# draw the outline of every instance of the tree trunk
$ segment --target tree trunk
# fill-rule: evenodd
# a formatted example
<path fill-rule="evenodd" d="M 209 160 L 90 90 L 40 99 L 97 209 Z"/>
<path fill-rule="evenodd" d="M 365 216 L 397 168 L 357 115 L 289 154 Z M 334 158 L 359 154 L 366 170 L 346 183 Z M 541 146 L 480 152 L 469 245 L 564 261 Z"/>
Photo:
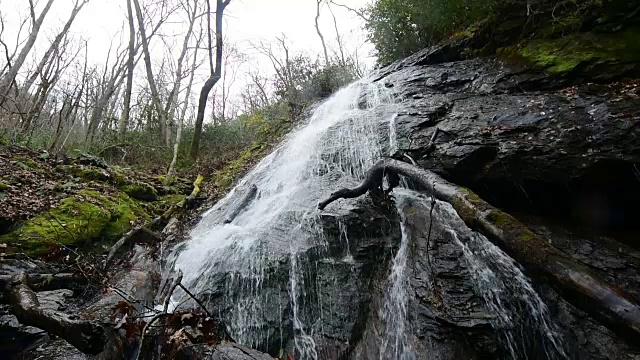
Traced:
<path fill-rule="evenodd" d="M 182 134 L 182 129 L 189 103 L 189 99 L 197 65 L 197 54 L 200 44 L 200 40 L 199 38 L 197 44 L 195 48 L 189 81 L 186 89 L 184 101 L 182 110 L 180 116 L 178 127 L 176 134 L 176 140 L 174 145 L 172 161 L 171 162 L 164 183 L 167 186 L 171 184 L 175 175 L 175 168 L 177 161 Z"/>
<path fill-rule="evenodd" d="M 6 95 L 8 95 L 9 90 L 17 75 L 25 61 L 28 55 L 35 43 L 42 24 L 47 14 L 51 7 L 54 0 L 48 0 L 48 1 L 39 17 L 35 19 L 32 6 L 32 15 L 34 19 L 32 31 L 29 35 L 27 40 L 14 62 L 12 67 L 8 70 L 2 79 L 0 79 L 0 94 L 5 95 L 5 96 L 0 97 L 0 105 L 2 105 Z"/>
<path fill-rule="evenodd" d="M 340 64 L 342 67 L 346 67 L 346 58 L 345 58 L 343 42 L 342 38 L 340 35 L 336 17 L 331 7 L 328 4 L 328 7 L 331 13 L 333 19 L 335 32 L 336 32 L 336 40 L 338 44 L 338 48 L 340 56 Z"/>
<path fill-rule="evenodd" d="M 434 173 L 401 161 L 387 159 L 381 160 L 368 170 L 366 177 L 361 185 L 353 189 L 342 189 L 333 193 L 328 199 L 320 203 L 318 207 L 323 210 L 328 204 L 340 198 L 354 198 L 364 194 L 368 191 L 377 192 L 381 189 L 383 176 L 391 177 L 389 182 L 397 185 L 398 175 L 403 175 L 429 191 L 435 197 L 451 204 L 464 222 L 471 228 L 480 232 L 522 264 L 534 275 L 542 276 L 550 281 L 555 288 L 576 306 L 591 314 L 615 332 L 636 343 L 640 338 L 640 308 L 631 298 L 620 289 L 607 283 L 596 275 L 588 268 L 556 248 L 546 239 L 534 233 L 513 217 L 497 209 L 469 190 L 450 183 Z"/>
<path fill-rule="evenodd" d="M 142 11 L 138 0 L 133 0 L 134 5 L 138 21 L 139 31 L 140 31 L 146 72 L 149 85 L 154 106 L 159 117 L 159 121 L 162 129 L 164 129 L 168 126 L 167 121 L 167 116 L 161 104 L 159 94 L 154 77 L 148 41 L 145 28 L 144 27 L 144 21 Z"/>
<path fill-rule="evenodd" d="M 327 47 L 323 36 L 320 30 L 319 23 L 320 14 L 320 10 L 321 4 L 323 0 L 316 0 L 317 7 L 316 10 L 317 10 L 315 20 L 315 27 L 322 44 L 325 61 L 325 66 L 328 66 L 330 62 L 329 59 Z"/>
<path fill-rule="evenodd" d="M 135 28 L 131 0 L 126 0 L 128 18 L 129 32 L 128 56 L 127 65 L 127 77 L 124 98 L 124 106 L 120 118 L 118 128 L 118 137 L 120 142 L 124 142 L 125 135 L 129 124 L 131 97 L 132 93 L 134 69 L 135 47 Z"/>
<path fill-rule="evenodd" d="M 216 56 L 215 69 L 209 78 L 205 83 L 201 90 L 198 103 L 198 109 L 195 126 L 194 134 L 191 146 L 191 157 L 193 161 L 197 160 L 199 153 L 199 147 L 207 100 L 210 91 L 221 78 L 221 68 L 223 45 L 222 26 L 223 28 L 223 13 L 225 8 L 231 0 L 217 0 L 216 19 Z M 211 47 L 211 43 L 208 45 Z"/>
<path fill-rule="evenodd" d="M 177 99 L 182 81 L 183 76 L 182 75 L 184 64 L 184 60 L 187 53 L 189 41 L 193 33 L 193 29 L 197 16 L 198 2 L 194 2 L 193 7 L 191 12 L 187 14 L 189 20 L 189 24 L 187 32 L 184 38 L 182 49 L 178 58 L 173 87 L 169 95 L 165 109 L 168 116 L 169 122 L 173 123 L 177 106 Z M 177 131 L 181 131 L 181 124 L 180 124 Z M 170 144 L 170 139 L 166 139 L 167 144 Z"/>

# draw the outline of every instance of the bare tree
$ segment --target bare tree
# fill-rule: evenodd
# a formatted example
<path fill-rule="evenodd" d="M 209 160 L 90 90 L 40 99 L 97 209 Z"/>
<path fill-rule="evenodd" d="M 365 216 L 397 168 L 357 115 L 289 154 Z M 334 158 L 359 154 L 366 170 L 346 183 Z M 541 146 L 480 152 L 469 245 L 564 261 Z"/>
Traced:
<path fill-rule="evenodd" d="M 282 56 L 278 51 L 273 49 L 273 47 L 270 43 L 266 43 L 262 41 L 258 44 L 253 45 L 254 49 L 268 58 L 271 63 L 276 74 L 277 79 L 280 81 L 285 92 L 284 96 L 291 96 L 295 89 L 292 73 L 290 52 L 286 37 L 284 34 L 275 39 L 282 51 Z"/>
<path fill-rule="evenodd" d="M 344 67 L 346 66 L 346 58 L 345 56 L 343 40 L 340 34 L 340 32 L 338 26 L 336 17 L 330 5 L 328 5 L 328 7 L 333 19 L 334 26 L 338 48 L 338 50 L 340 65 Z"/>
<path fill-rule="evenodd" d="M 149 47 L 149 42 L 147 38 L 143 15 L 140 5 L 138 0 L 133 0 L 134 5 L 138 21 L 139 31 L 141 35 L 141 39 L 143 51 L 143 55 L 148 83 L 150 88 L 152 101 L 160 121 L 161 130 L 164 134 L 167 130 L 167 115 L 160 101 L 160 97 L 153 73 L 153 69 Z M 169 138 L 165 133 L 165 139 Z"/>
<path fill-rule="evenodd" d="M 85 129 L 87 129 L 85 141 L 91 144 L 102 121 L 104 113 L 110 101 L 121 85 L 125 78 L 126 70 L 129 66 L 126 55 L 131 53 L 128 48 L 127 50 L 118 54 L 115 62 L 109 69 L 109 55 L 107 58 L 100 82 L 97 85 L 96 90 L 100 90 L 99 93 L 90 94 L 86 93 L 86 101 L 93 104 L 90 118 L 86 119 Z M 156 34 L 162 25 L 169 17 L 171 11 L 163 11 L 160 17 L 155 24 L 153 24 L 151 32 L 147 36 L 140 34 L 147 42 Z M 137 54 L 142 44 L 141 40 L 134 48 L 134 56 Z M 141 57 L 137 57 L 134 61 L 134 68 Z M 90 102 L 88 97 L 93 95 L 95 98 Z M 110 48 L 109 53 L 112 53 Z"/>
<path fill-rule="evenodd" d="M 188 49 L 189 42 L 193 34 L 193 29 L 197 19 L 198 3 L 196 0 L 192 6 L 189 1 L 187 1 L 180 4 L 186 11 L 188 19 L 188 28 L 183 41 L 183 45 L 177 61 L 177 65 L 173 82 L 173 86 L 169 94 L 165 108 L 165 112 L 168 116 L 169 121 L 172 122 L 174 117 L 177 104 L 177 97 L 180 90 L 181 82 L 184 77 L 183 72 L 184 62 Z M 165 141 L 170 145 L 170 138 L 167 137 Z M 169 130 L 167 134 L 171 133 Z"/>
<path fill-rule="evenodd" d="M 189 106 L 189 101 L 195 73 L 198 67 L 197 62 L 197 55 L 200 44 L 202 40 L 202 30 L 197 40 L 197 44 L 194 51 L 192 64 L 188 84 L 185 93 L 184 99 L 176 133 L 176 138 L 173 151 L 173 156 L 164 183 L 165 186 L 171 184 L 175 175 L 175 167 L 176 165 L 181 141 L 183 124 L 185 119 L 187 110 Z"/>
<path fill-rule="evenodd" d="M 0 94 L 5 95 L 0 98 L 0 106 L 5 100 L 6 96 L 17 75 L 24 63 L 28 55 L 32 49 L 35 43 L 42 24 L 46 16 L 52 5 L 54 0 L 49 0 L 42 11 L 40 15 L 36 18 L 33 0 L 29 0 L 30 10 L 32 22 L 32 28 L 25 44 L 12 65 L 0 80 Z"/>
<path fill-rule="evenodd" d="M 319 26 L 319 22 L 321 6 L 324 0 L 316 0 L 316 6 L 315 27 L 322 44 L 325 62 L 325 65 L 328 66 L 330 62 L 327 48 L 324 37 L 323 36 Z"/>
<path fill-rule="evenodd" d="M 39 75 L 41 82 L 35 95 L 35 100 L 31 105 L 28 111 L 26 120 L 23 124 L 23 130 L 28 130 L 32 124 L 41 114 L 51 92 L 80 51 L 82 47 L 78 47 L 74 54 L 68 54 L 68 51 L 72 51 L 71 40 L 66 37 L 50 56 L 52 57 L 47 63 L 46 68 L 41 71 Z"/>
<path fill-rule="evenodd" d="M 25 92 L 28 92 L 31 87 L 38 77 L 47 62 L 56 49 L 58 48 L 65 37 L 78 14 L 81 10 L 90 0 L 75 0 L 73 8 L 70 16 L 63 28 L 56 36 L 43 56 L 37 66 L 35 70 L 25 82 L 23 88 Z"/>
<path fill-rule="evenodd" d="M 213 87 L 221 79 L 223 47 L 223 36 L 222 32 L 223 22 L 223 16 L 224 10 L 231 0 L 217 0 L 216 15 L 216 55 L 215 68 L 205 83 L 201 90 L 198 103 L 198 110 L 196 118 L 195 129 L 191 147 L 191 157 L 194 161 L 197 160 L 199 153 L 199 147 L 206 104 L 209 93 Z M 210 7 L 209 0 L 207 0 L 208 8 Z M 209 47 L 213 46 L 209 40 Z M 210 16 L 210 11 L 207 15 L 208 19 Z"/>
<path fill-rule="evenodd" d="M 55 151 L 58 141 L 63 129 L 64 123 L 69 124 L 69 130 L 63 142 L 58 150 L 62 149 L 66 143 L 74 127 L 79 109 L 82 96 L 85 90 L 87 76 L 88 54 L 88 46 L 86 41 L 84 45 L 85 50 L 84 63 L 82 74 L 79 84 L 77 84 L 70 97 L 70 105 L 63 114 L 62 110 L 60 114 L 64 116 L 59 120 L 54 139 L 50 147 L 50 151 Z"/>
<path fill-rule="evenodd" d="M 129 31 L 128 56 L 127 65 L 127 77 L 124 98 L 123 110 L 120 117 L 118 128 L 118 136 L 120 141 L 124 141 L 125 134 L 129 124 L 131 101 L 131 96 L 133 84 L 135 49 L 135 43 L 136 35 L 131 0 L 126 0 Z"/>
<path fill-rule="evenodd" d="M 344 4 L 338 3 L 332 0 L 329 0 L 330 3 L 335 5 L 346 9 L 351 12 L 352 12 L 362 19 L 366 22 L 368 22 L 369 18 L 365 12 L 348 6 Z"/>
<path fill-rule="evenodd" d="M 220 87 L 221 95 L 218 99 L 217 103 L 219 103 L 219 113 L 215 116 L 219 119 L 221 123 L 225 123 L 227 120 L 227 116 L 230 99 L 231 90 L 237 79 L 238 73 L 242 65 L 246 61 L 246 57 L 240 53 L 237 47 L 233 45 L 227 45 L 223 57 L 223 68 Z"/>

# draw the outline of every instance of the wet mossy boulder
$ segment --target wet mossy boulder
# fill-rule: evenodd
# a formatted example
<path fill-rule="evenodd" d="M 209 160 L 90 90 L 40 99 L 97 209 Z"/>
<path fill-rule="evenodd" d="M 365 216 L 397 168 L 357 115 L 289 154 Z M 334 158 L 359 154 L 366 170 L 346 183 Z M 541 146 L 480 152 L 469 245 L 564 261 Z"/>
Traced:
<path fill-rule="evenodd" d="M 129 182 L 119 186 L 119 188 L 132 198 L 139 200 L 146 201 L 154 201 L 158 200 L 158 194 L 155 188 L 147 183 L 139 182 Z"/>
<path fill-rule="evenodd" d="M 33 255 L 42 255 L 54 248 L 62 246 L 81 246 L 103 240 L 115 240 L 134 226 L 136 222 L 150 220 L 149 214 L 134 200 L 122 193 L 114 195 L 104 195 L 94 190 L 82 190 L 76 195 L 63 199 L 58 206 L 40 215 L 25 222 L 16 230 L 0 237 L 0 243 L 7 243 L 12 251 L 21 252 Z"/>

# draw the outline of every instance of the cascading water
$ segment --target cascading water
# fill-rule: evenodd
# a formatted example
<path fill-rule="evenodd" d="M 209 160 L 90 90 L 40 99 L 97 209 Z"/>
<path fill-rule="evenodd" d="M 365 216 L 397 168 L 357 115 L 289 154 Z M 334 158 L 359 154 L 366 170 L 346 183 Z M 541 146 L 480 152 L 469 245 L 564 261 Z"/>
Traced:
<path fill-rule="evenodd" d="M 413 199 L 407 192 L 399 191 L 396 195 L 396 207 L 400 216 L 401 242 L 398 251 L 395 255 L 388 280 L 388 288 L 383 298 L 383 305 L 379 315 L 382 320 L 383 328 L 379 357 L 381 360 L 386 359 L 393 359 L 410 360 L 415 358 L 407 337 L 408 329 L 407 313 L 409 302 L 409 297 L 408 293 L 410 289 L 408 278 L 407 265 L 410 239 L 407 227 L 407 220 L 404 214 L 404 207 L 405 203 Z"/>
<path fill-rule="evenodd" d="M 264 348 L 266 339 L 277 334 L 266 333 L 266 323 L 278 323 L 281 328 L 283 319 L 271 310 L 279 308 L 283 301 L 290 304 L 296 349 L 303 358 L 315 358 L 314 344 L 306 329 L 317 319 L 308 318 L 310 311 L 301 311 L 307 300 L 308 283 L 304 281 L 307 264 L 304 256 L 309 249 L 316 248 L 321 252 L 324 245 L 322 230 L 318 224 L 320 212 L 316 209 L 318 200 L 338 186 L 353 186 L 363 177 L 366 171 L 382 155 L 376 124 L 371 119 L 390 116 L 388 104 L 392 101 L 389 91 L 380 85 L 362 81 L 341 90 L 314 110 L 308 124 L 293 134 L 277 149 L 263 160 L 222 200 L 207 213 L 191 233 L 191 239 L 177 248 L 173 265 L 174 269 L 183 271 L 185 283 L 198 293 L 222 291 L 228 307 L 225 316 L 230 332 L 236 340 L 249 346 Z M 242 190 L 250 185 L 257 185 L 258 193 L 251 203 L 228 224 L 223 223 L 242 198 Z M 226 277 L 224 289 L 210 289 L 215 277 Z M 276 272 L 277 263 L 289 262 L 288 275 Z M 289 299 L 281 299 L 282 290 L 289 295 Z M 290 279 L 283 283 L 282 278 Z M 279 287 L 272 286 L 279 282 Z"/>
<path fill-rule="evenodd" d="M 343 248 L 339 257 L 328 257 L 328 245 L 322 225 L 322 213 L 316 209 L 318 201 L 335 189 L 359 184 L 367 170 L 387 150 L 395 153 L 397 141 L 394 127 L 399 105 L 387 87 L 364 80 L 343 89 L 314 109 L 307 124 L 289 136 L 283 144 L 263 160 L 223 199 L 207 212 L 191 233 L 190 240 L 177 246 L 170 259 L 172 270 L 182 270 L 185 284 L 202 298 L 217 299 L 213 305 L 234 339 L 243 345 L 274 353 L 288 348 L 295 352 L 295 359 L 326 358 L 319 350 L 318 335 L 341 330 L 326 329 L 325 314 L 338 306 L 349 306 L 348 302 L 333 299 L 331 293 L 348 289 L 337 278 L 352 276 L 356 271 L 346 224 L 338 220 L 339 239 Z M 477 233 L 471 242 L 457 242 L 463 249 L 482 299 L 496 317 L 494 325 L 504 337 L 507 350 L 513 358 L 526 358 L 527 347 L 516 343 L 522 340 L 524 327 L 535 329 L 535 342 L 543 344 L 549 359 L 564 357 L 560 338 L 556 335 L 544 305 L 514 261 Z M 400 244 L 393 258 L 383 291 L 378 316 L 382 325 L 378 343 L 380 359 L 430 359 L 430 354 L 416 354 L 410 343 L 410 312 L 412 292 L 410 281 L 410 239 L 404 207 L 412 201 L 428 201 L 407 189 L 396 193 L 397 212 L 400 216 Z M 447 203 L 437 202 L 433 215 L 449 226 L 448 230 L 454 234 L 460 229 L 468 229 Z M 359 316 L 356 310 L 347 310 L 350 317 L 342 332 L 350 334 Z M 246 204 L 242 199 L 251 186 L 257 187 L 257 194 Z M 328 269 L 334 273 L 321 281 L 319 274 Z M 382 120 L 390 127 L 381 130 Z M 382 144 L 387 133 L 389 144 Z"/>
<path fill-rule="evenodd" d="M 541 359 L 568 359 L 562 337 L 555 328 L 547 307 L 533 288 L 529 280 L 522 272 L 516 262 L 481 234 L 469 231 L 466 225 L 450 203 L 436 200 L 432 206 L 431 201 L 416 193 L 406 190 L 401 192 L 401 201 L 406 202 L 410 199 L 421 202 L 425 209 L 434 206 L 431 211 L 433 219 L 438 219 L 438 223 L 443 224 L 444 229 L 462 250 L 479 294 L 494 318 L 492 322 L 494 328 L 499 332 L 510 359 L 528 358 Z"/>

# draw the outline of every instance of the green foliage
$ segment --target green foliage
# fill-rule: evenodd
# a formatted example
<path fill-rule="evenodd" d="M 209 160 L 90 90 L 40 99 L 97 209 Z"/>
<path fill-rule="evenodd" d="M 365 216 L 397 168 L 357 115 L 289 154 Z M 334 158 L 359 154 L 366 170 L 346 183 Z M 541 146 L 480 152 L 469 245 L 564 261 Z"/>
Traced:
<path fill-rule="evenodd" d="M 590 31 L 597 28 L 597 32 L 616 32 L 634 23 L 638 16 L 637 9 L 626 0 L 613 0 L 605 2 L 601 0 L 575 0 L 559 3 L 553 0 L 489 0 L 485 1 L 469 0 L 376 0 L 367 10 L 369 18 L 366 24 L 370 39 L 374 44 L 378 53 L 380 63 L 386 64 L 407 56 L 429 46 L 446 43 L 463 45 L 460 50 L 472 50 L 466 54 L 491 53 L 500 47 L 508 46 L 523 40 L 534 39 L 553 39 L 581 31 Z"/>
<path fill-rule="evenodd" d="M 482 20 L 491 14 L 495 5 L 500 2 L 496 0 L 479 1 L 475 0 L 378 0 L 368 9 L 369 19 L 366 26 L 370 34 L 370 39 L 375 45 L 381 63 L 386 64 L 398 59 L 409 55 L 423 48 L 434 44 L 455 33 L 463 30 L 475 22 Z"/>

